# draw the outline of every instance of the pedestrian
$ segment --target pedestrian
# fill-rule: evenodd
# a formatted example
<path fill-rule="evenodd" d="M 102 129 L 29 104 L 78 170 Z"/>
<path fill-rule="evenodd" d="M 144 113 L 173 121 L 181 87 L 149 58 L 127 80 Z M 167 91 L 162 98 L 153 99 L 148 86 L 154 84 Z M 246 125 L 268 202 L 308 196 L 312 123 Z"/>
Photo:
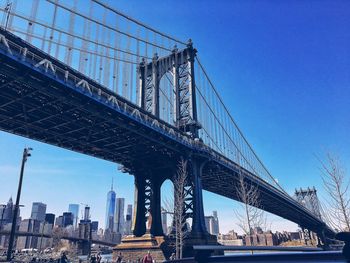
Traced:
<path fill-rule="evenodd" d="M 123 257 L 121 252 L 120 251 L 118 256 L 117 257 L 116 263 L 117 261 L 117 263 L 121 263 L 122 261 L 122 259 Z"/>
<path fill-rule="evenodd" d="M 96 263 L 96 256 L 94 253 L 92 256 L 91 254 L 90 261 L 92 263 Z"/>
<path fill-rule="evenodd" d="M 97 255 L 97 263 L 101 263 L 102 257 L 101 258 L 101 254 L 100 251 Z"/>
<path fill-rule="evenodd" d="M 60 259 L 60 263 L 68 263 L 68 259 L 65 252 L 63 252 L 61 258 Z"/>
<path fill-rule="evenodd" d="M 150 251 L 148 251 L 148 252 L 144 257 L 142 261 L 142 263 L 153 263 L 153 261 L 152 257 L 150 253 Z"/>

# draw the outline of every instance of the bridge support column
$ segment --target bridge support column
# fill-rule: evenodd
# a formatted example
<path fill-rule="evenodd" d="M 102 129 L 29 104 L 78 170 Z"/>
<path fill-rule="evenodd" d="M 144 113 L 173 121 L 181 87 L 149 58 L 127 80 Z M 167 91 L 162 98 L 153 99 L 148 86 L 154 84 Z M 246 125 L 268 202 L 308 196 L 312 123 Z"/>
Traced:
<path fill-rule="evenodd" d="M 135 184 L 134 209 L 133 218 L 134 216 L 133 223 L 133 227 L 132 229 L 133 233 L 136 237 L 140 237 L 146 233 L 146 220 L 145 216 L 146 212 L 145 205 L 145 178 L 144 178 L 140 176 L 135 176 Z"/>
<path fill-rule="evenodd" d="M 151 205 L 150 214 L 152 218 L 150 230 L 150 233 L 154 236 L 163 236 L 163 232 L 161 218 L 161 183 L 158 179 L 157 181 L 154 177 L 151 184 L 152 185 L 151 194 Z"/>
<path fill-rule="evenodd" d="M 162 236 L 163 234 L 162 226 L 161 221 L 161 209 L 160 198 L 161 190 L 160 192 L 161 182 L 156 177 L 148 178 L 141 176 L 135 176 L 135 195 L 133 229 L 133 234 L 138 237 L 148 233 L 152 234 L 154 236 Z"/>
<path fill-rule="evenodd" d="M 160 201 L 162 180 L 160 174 L 145 173 L 147 174 L 141 174 L 135 175 L 135 195 L 133 232 L 134 236 L 130 236 L 124 237 L 121 241 L 121 243 L 114 248 L 113 257 L 114 261 L 119 253 L 122 253 L 125 261 L 134 260 L 138 258 L 142 258 L 149 250 L 152 254 L 153 258 L 158 261 L 163 261 L 170 256 L 163 234 L 161 219 L 161 205 Z"/>
<path fill-rule="evenodd" d="M 205 163 L 197 158 L 192 158 L 191 161 L 191 170 L 192 174 L 191 177 L 193 184 L 193 208 L 192 229 L 191 233 L 194 235 L 208 234 L 205 224 L 204 211 L 203 205 L 202 186 L 201 178 L 202 174 L 203 167 Z"/>

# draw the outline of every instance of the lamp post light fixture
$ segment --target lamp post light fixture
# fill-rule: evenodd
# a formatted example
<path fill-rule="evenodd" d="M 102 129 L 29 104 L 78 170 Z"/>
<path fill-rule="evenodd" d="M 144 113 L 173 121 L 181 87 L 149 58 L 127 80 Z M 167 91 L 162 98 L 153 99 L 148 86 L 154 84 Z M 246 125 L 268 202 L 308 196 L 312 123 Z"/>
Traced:
<path fill-rule="evenodd" d="M 11 261 L 12 257 L 13 244 L 14 242 L 15 235 L 17 223 L 17 218 L 19 207 L 20 198 L 22 186 L 24 167 L 27 160 L 27 158 L 31 156 L 30 151 L 34 149 L 27 147 L 29 148 L 24 148 L 22 160 L 20 175 L 16 200 L 16 203 L 14 209 L 12 224 L 8 248 L 7 253 L 7 261 Z"/>

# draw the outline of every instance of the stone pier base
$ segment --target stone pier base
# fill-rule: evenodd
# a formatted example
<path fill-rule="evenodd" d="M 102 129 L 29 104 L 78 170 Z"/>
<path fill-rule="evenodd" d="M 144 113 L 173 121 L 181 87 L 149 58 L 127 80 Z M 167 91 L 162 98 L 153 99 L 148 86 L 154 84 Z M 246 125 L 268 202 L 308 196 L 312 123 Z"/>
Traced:
<path fill-rule="evenodd" d="M 150 251 L 152 258 L 158 262 L 162 262 L 170 257 L 167 245 L 163 236 L 154 236 L 147 234 L 141 237 L 136 237 L 132 236 L 123 238 L 120 244 L 116 246 L 113 250 L 113 260 L 117 260 L 116 259 L 120 252 L 123 256 L 123 260 L 127 262 L 128 260 L 133 261 L 137 261 L 135 260 L 141 259 Z"/>
<path fill-rule="evenodd" d="M 121 244 L 117 245 L 113 250 L 113 260 L 116 260 L 117 256 L 121 253 L 124 261 L 137 261 L 138 259 L 142 259 L 150 250 L 153 260 L 157 262 L 161 262 L 169 259 L 172 253 L 175 253 L 175 239 L 170 237 L 158 236 L 153 236 L 149 234 L 146 234 L 141 237 L 136 237 L 132 236 L 126 237 L 122 239 Z M 196 255 L 193 249 L 193 245 L 218 245 L 216 236 L 211 235 L 207 233 L 203 234 L 191 234 L 184 238 L 183 257 L 192 257 Z"/>

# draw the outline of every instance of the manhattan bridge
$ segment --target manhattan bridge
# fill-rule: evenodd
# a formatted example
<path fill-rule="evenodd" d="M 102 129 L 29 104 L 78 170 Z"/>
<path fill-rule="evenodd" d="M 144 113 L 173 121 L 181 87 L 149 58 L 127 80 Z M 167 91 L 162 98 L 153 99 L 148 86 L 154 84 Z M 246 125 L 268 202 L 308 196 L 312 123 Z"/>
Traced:
<path fill-rule="evenodd" d="M 148 231 L 155 236 L 162 236 L 160 193 L 162 183 L 167 179 L 173 179 L 180 158 L 188 159 L 190 179 L 186 187 L 185 210 L 186 218 L 192 219 L 191 235 L 203 239 L 207 234 L 204 219 L 202 191 L 206 190 L 228 198 L 240 201 L 235 187 L 239 181 L 239 175 L 243 175 L 246 183 L 259 189 L 261 206 L 264 210 L 282 217 L 318 234 L 321 239 L 332 238 L 335 233 L 320 218 L 287 194 L 270 173 L 247 141 L 224 104 L 216 88 L 210 79 L 191 40 L 183 41 L 161 32 L 130 17 L 98 0 L 84 1 L 42 0 L 2 1 L 0 11 L 0 130 L 116 163 L 135 178 L 135 215 L 132 232 L 138 238 L 147 232 L 146 222 L 148 217 L 152 218 Z"/>

